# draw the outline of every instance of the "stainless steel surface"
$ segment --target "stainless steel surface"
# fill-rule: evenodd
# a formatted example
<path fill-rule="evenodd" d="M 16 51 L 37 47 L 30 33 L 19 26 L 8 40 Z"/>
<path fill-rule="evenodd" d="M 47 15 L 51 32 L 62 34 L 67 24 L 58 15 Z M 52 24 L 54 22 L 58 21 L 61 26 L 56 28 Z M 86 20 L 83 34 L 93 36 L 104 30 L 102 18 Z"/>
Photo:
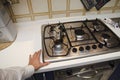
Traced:
<path fill-rule="evenodd" d="M 116 25 L 116 28 L 120 28 L 120 18 L 114 18 L 112 19 Z"/>
<path fill-rule="evenodd" d="M 42 39 L 43 57 L 44 61 L 54 62 L 58 61 L 62 61 L 67 60 L 79 58 L 91 56 L 98 55 L 120 51 L 120 39 L 104 24 L 101 20 L 97 19 L 93 20 L 77 21 L 73 22 L 57 23 L 53 24 L 45 25 L 42 26 Z"/>

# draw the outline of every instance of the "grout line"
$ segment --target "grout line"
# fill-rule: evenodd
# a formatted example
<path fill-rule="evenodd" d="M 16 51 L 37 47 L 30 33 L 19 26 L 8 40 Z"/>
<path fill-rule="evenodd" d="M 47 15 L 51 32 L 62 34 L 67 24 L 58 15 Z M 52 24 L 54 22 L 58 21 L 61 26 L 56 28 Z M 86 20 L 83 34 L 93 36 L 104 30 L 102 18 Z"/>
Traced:
<path fill-rule="evenodd" d="M 48 6 L 49 18 L 52 18 L 52 1 L 51 0 L 47 0 L 48 4 Z"/>
<path fill-rule="evenodd" d="M 42 16 L 49 15 L 49 12 L 41 12 L 39 13 L 33 13 L 35 17 L 36 16 Z"/>
<path fill-rule="evenodd" d="M 42 12 L 38 13 L 33 13 L 34 16 L 42 16 L 49 15 L 49 12 Z M 27 17 L 31 17 L 31 15 L 29 14 L 23 14 L 19 15 L 15 15 L 15 18 L 20 18 Z M 64 10 L 62 11 L 52 11 L 51 14 L 65 14 L 67 12 Z M 76 9 L 72 10 L 69 10 L 69 13 L 77 13 L 82 11 L 84 9 Z M 112 10 L 110 8 L 108 9 L 109 8 L 105 8 L 101 10 Z M 93 11 L 97 11 L 94 9 L 90 10 Z M 116 8 L 119 9 L 119 7 Z"/>
<path fill-rule="evenodd" d="M 30 16 L 31 14 L 30 18 L 31 16 L 31 20 L 35 20 L 33 13 L 32 3 L 31 0 L 27 0 L 28 7 L 30 15 L 29 13 Z"/>
<path fill-rule="evenodd" d="M 66 17 L 69 17 L 70 15 L 70 11 L 69 13 L 70 9 L 70 0 L 66 0 Z"/>
<path fill-rule="evenodd" d="M 49 15 L 49 13 L 47 12 L 44 12 L 40 13 L 33 13 L 34 17 L 37 16 L 42 16 Z M 29 14 L 24 14 L 20 15 L 15 15 L 16 18 L 22 18 L 27 17 L 31 17 L 31 15 Z"/>
<path fill-rule="evenodd" d="M 64 11 L 52 11 L 52 14 L 66 14 L 66 10 L 62 10 Z"/>

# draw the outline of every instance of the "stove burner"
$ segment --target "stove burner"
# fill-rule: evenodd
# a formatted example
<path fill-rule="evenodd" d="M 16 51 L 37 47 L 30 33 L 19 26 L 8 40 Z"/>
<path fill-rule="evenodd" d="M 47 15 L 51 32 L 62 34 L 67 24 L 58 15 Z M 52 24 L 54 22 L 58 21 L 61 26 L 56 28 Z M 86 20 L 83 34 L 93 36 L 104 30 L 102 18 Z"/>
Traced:
<path fill-rule="evenodd" d="M 84 30 L 80 29 L 75 29 L 76 40 L 84 40 L 86 38 L 86 34 Z"/>
<path fill-rule="evenodd" d="M 104 45 L 110 48 L 118 45 L 119 43 L 116 38 L 112 37 L 112 34 L 110 37 L 110 34 L 104 33 L 101 35 L 102 39 L 103 43 L 102 41 L 103 45 Z"/>
<path fill-rule="evenodd" d="M 75 32 L 76 35 L 84 35 L 86 33 L 84 31 L 80 29 L 76 29 Z"/>
<path fill-rule="evenodd" d="M 96 31 L 100 31 L 105 30 L 105 27 L 101 26 L 101 24 L 95 21 L 94 23 L 93 21 L 93 27 Z"/>
<path fill-rule="evenodd" d="M 110 35 L 109 35 L 105 33 L 103 33 L 102 36 L 102 38 L 106 39 L 110 39 Z"/>

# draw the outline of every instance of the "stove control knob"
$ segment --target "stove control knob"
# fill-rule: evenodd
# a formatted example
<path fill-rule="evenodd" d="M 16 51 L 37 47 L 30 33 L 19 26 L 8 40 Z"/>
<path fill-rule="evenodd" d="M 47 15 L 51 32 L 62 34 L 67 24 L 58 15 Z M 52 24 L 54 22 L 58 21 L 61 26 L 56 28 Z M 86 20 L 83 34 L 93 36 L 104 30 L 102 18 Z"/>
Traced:
<path fill-rule="evenodd" d="M 98 47 L 96 45 L 92 45 L 92 48 L 95 49 Z"/>
<path fill-rule="evenodd" d="M 77 48 L 73 48 L 72 51 L 72 52 L 76 53 L 77 52 Z"/>
<path fill-rule="evenodd" d="M 82 47 L 79 48 L 80 51 L 84 51 L 84 48 Z"/>
<path fill-rule="evenodd" d="M 103 48 L 104 45 L 100 43 L 98 45 L 99 48 Z"/>
<path fill-rule="evenodd" d="M 90 50 L 90 46 L 86 46 L 86 50 Z"/>

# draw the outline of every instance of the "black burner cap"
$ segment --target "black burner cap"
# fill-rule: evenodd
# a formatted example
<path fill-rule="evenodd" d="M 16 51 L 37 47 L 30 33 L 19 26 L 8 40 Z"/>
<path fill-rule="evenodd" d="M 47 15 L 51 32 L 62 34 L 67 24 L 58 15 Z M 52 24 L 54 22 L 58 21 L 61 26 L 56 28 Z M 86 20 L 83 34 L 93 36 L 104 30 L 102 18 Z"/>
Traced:
<path fill-rule="evenodd" d="M 56 44 L 62 44 L 63 40 L 61 38 L 60 40 L 56 40 L 55 43 Z"/>
<path fill-rule="evenodd" d="M 103 36 L 102 37 L 105 39 L 110 39 L 110 35 L 109 35 L 105 33 L 101 35 Z"/>
<path fill-rule="evenodd" d="M 76 35 L 84 35 L 85 34 L 84 30 L 78 29 L 76 29 L 75 32 Z"/>

